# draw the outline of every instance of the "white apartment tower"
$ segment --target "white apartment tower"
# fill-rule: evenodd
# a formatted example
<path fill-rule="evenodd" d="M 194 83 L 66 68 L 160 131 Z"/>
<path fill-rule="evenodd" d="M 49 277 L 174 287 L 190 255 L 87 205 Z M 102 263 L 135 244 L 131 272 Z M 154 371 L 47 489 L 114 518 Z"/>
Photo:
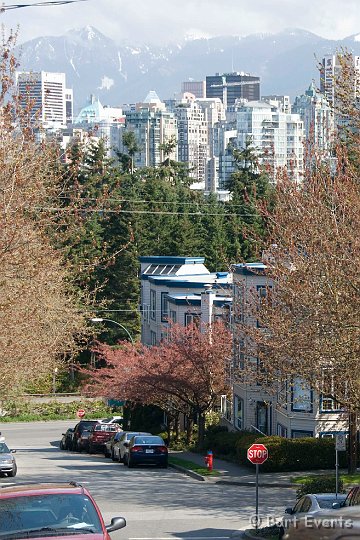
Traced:
<path fill-rule="evenodd" d="M 180 103 L 175 109 L 175 115 L 177 119 L 178 129 L 178 157 L 179 161 L 187 163 L 190 170 L 189 176 L 195 180 L 191 187 L 194 189 L 205 189 L 205 185 L 208 157 L 209 153 L 208 144 L 208 123 L 204 111 L 197 102 L 188 102 L 186 103 Z"/>
<path fill-rule="evenodd" d="M 17 72 L 17 81 L 18 91 L 21 97 L 21 101 L 25 106 L 29 98 L 34 100 L 33 113 L 33 123 L 39 123 L 44 129 L 57 129 L 66 127 L 66 102 L 67 100 L 66 95 L 72 94 L 66 87 L 65 73 L 57 73 L 41 71 L 39 72 Z"/>
<path fill-rule="evenodd" d="M 251 140 L 252 145 L 257 152 L 260 164 L 268 166 L 272 176 L 270 180 L 275 184 L 278 168 L 286 169 L 292 180 L 301 182 L 304 165 L 304 129 L 303 122 L 298 114 L 284 113 L 281 109 L 263 101 L 252 101 L 244 104 L 237 109 L 237 143 L 239 148 L 244 148 L 247 140 Z"/>
<path fill-rule="evenodd" d="M 336 104 L 336 84 L 339 78 L 341 71 L 341 55 L 337 54 L 328 54 L 323 57 L 321 64 L 322 64 L 320 72 L 320 90 L 322 94 L 324 94 L 330 106 L 334 107 Z M 360 56 L 353 56 L 353 65 L 355 73 L 355 79 L 358 79 L 360 75 Z M 354 79 L 354 93 L 356 93 L 358 89 L 356 87 L 357 81 Z"/>

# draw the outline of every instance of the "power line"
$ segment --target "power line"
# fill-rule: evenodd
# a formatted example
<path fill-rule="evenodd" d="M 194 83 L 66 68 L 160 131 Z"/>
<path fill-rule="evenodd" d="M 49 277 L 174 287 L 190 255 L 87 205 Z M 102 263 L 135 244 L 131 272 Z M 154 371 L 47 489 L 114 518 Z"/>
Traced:
<path fill-rule="evenodd" d="M 77 207 L 79 208 L 53 207 L 35 207 L 35 210 L 40 211 L 60 212 L 87 213 L 93 213 L 104 214 L 109 213 L 118 214 L 122 213 L 131 214 L 141 214 L 164 215 L 187 215 L 192 216 L 192 215 L 205 217 L 209 216 L 228 217 L 262 217 L 258 214 L 225 213 L 203 213 L 199 211 L 197 212 L 187 212 L 165 211 L 136 210 L 127 210 L 119 209 L 115 210 L 109 209 L 99 209 L 85 208 Z"/>
<path fill-rule="evenodd" d="M 29 7 L 45 7 L 62 5 L 80 2 L 89 1 L 87 0 L 47 0 L 49 1 L 42 2 L 38 2 L 31 4 L 22 4 L 6 5 L 0 6 L 0 12 L 3 11 L 18 9 Z"/>

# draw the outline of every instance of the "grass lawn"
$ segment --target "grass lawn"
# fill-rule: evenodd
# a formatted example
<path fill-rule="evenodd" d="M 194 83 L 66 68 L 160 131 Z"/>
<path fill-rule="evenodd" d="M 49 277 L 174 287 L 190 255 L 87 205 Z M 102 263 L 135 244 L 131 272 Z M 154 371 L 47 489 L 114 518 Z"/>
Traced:
<path fill-rule="evenodd" d="M 206 467 L 197 464 L 191 461 L 179 458 L 169 455 L 169 463 L 172 464 L 180 466 L 195 472 L 203 476 L 217 476 L 220 474 L 218 471 L 214 470 L 210 472 Z"/>
<path fill-rule="evenodd" d="M 344 482 L 344 486 L 346 486 L 356 484 L 360 484 L 360 473 L 356 473 L 351 475 L 347 474 L 340 474 L 339 477 Z M 321 476 L 329 476 L 329 472 L 325 475 L 306 475 L 302 476 L 294 477 L 291 479 L 292 483 L 297 485 L 302 483 L 308 479 L 319 478 L 321 478 Z M 334 473 L 334 478 L 335 476 L 335 471 Z"/>

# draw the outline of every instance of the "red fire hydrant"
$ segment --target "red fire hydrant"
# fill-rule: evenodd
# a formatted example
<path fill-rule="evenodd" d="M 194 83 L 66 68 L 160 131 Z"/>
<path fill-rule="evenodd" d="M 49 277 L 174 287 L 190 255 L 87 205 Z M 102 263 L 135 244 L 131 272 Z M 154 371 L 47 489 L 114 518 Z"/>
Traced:
<path fill-rule="evenodd" d="M 204 458 L 207 469 L 211 472 L 213 469 L 213 453 L 210 449 L 209 451 L 208 449 L 207 454 Z"/>

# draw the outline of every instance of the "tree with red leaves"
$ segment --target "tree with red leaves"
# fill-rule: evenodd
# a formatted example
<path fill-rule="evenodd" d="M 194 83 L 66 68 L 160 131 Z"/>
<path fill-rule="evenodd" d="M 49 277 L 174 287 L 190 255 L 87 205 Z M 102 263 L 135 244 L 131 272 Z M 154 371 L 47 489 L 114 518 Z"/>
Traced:
<path fill-rule="evenodd" d="M 231 333 L 221 322 L 211 325 L 191 326 L 172 325 L 168 330 L 167 339 L 161 342 L 158 346 L 148 347 L 138 344 L 133 345 L 122 341 L 116 349 L 100 343 L 95 350 L 105 362 L 105 366 L 99 369 L 85 371 L 89 378 L 84 389 L 87 393 L 123 399 L 137 403 L 158 405 L 167 412 L 181 412 L 190 420 L 197 415 L 199 428 L 199 442 L 203 441 L 205 422 L 205 413 L 211 410 L 218 402 L 221 395 L 228 393 L 229 389 L 227 378 L 229 364 L 231 356 Z"/>

